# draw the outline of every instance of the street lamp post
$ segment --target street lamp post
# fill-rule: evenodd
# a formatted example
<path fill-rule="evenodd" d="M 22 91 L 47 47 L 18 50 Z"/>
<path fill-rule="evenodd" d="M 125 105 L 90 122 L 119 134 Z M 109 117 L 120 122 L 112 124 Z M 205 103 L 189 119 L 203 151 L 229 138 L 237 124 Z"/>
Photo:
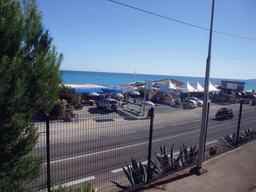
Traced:
<path fill-rule="evenodd" d="M 206 172 L 206 170 L 202 168 L 202 164 L 204 155 L 205 143 L 205 136 L 207 127 L 208 117 L 208 111 L 209 89 L 210 69 L 211 54 L 212 34 L 213 22 L 214 12 L 214 8 L 215 0 L 212 0 L 212 6 L 211 19 L 210 32 L 209 43 L 208 52 L 208 56 L 206 64 L 206 68 L 204 93 L 204 97 L 202 113 L 201 129 L 199 141 L 199 146 L 197 160 L 196 159 L 196 164 L 197 166 L 192 170 L 198 174 L 202 174 L 202 173 Z"/>

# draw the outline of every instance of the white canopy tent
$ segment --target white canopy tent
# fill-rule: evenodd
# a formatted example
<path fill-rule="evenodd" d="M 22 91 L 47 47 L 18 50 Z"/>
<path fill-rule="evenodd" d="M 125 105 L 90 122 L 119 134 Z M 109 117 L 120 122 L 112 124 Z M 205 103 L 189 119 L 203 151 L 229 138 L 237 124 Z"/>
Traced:
<path fill-rule="evenodd" d="M 171 82 L 169 79 L 168 82 L 157 90 L 158 91 L 166 93 L 174 93 L 174 91 L 176 88 Z"/>
<path fill-rule="evenodd" d="M 220 90 L 214 87 L 211 83 L 210 81 L 209 84 L 209 92 L 220 92 Z"/>
<path fill-rule="evenodd" d="M 195 84 L 192 84 L 192 87 L 196 89 L 197 91 L 202 92 L 204 91 L 204 88 L 200 85 L 198 81 L 197 80 Z"/>
<path fill-rule="evenodd" d="M 190 92 L 197 92 L 197 90 L 192 87 L 187 80 L 186 83 L 185 83 L 177 89 L 181 90 L 183 93 L 188 93 L 188 98 L 190 98 Z"/>
<path fill-rule="evenodd" d="M 181 85 L 178 89 L 184 92 L 196 92 L 197 90 L 190 85 L 188 81 L 186 81 L 186 84 L 185 82 L 182 86 Z"/>

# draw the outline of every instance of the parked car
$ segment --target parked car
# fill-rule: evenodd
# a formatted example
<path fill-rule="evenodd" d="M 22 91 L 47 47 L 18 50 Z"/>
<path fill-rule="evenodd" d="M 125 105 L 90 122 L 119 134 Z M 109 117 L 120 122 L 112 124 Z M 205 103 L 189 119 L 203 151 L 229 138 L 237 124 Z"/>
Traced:
<path fill-rule="evenodd" d="M 229 118 L 232 119 L 234 115 L 233 114 L 233 110 L 230 108 L 222 108 L 218 110 L 215 116 L 217 120 L 218 119 L 225 119 Z"/>
<path fill-rule="evenodd" d="M 203 105 L 203 101 L 202 100 L 197 98 L 198 97 L 190 97 L 190 99 L 196 101 L 198 107 L 202 107 Z"/>
<path fill-rule="evenodd" d="M 252 94 L 247 95 L 243 96 L 244 98 L 251 99 L 256 99 L 256 95 Z"/>
<path fill-rule="evenodd" d="M 98 101 L 97 106 L 97 108 L 101 108 L 105 110 L 106 111 L 117 111 L 118 107 L 118 103 L 117 100 L 110 98 L 105 98 L 105 99 Z"/>
<path fill-rule="evenodd" d="M 77 110 L 82 110 L 83 109 L 83 105 L 84 104 L 80 103 L 75 107 Z"/>
<path fill-rule="evenodd" d="M 197 102 L 193 100 L 191 100 L 187 101 L 189 100 L 185 101 L 182 102 L 184 110 L 185 109 L 193 109 L 197 107 Z"/>

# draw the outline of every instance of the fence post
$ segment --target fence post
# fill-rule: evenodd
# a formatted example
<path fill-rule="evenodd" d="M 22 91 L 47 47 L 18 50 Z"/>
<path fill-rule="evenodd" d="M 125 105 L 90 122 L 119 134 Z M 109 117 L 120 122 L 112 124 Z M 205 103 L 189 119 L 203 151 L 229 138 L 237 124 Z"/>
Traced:
<path fill-rule="evenodd" d="M 147 175 L 147 181 L 145 182 L 149 183 L 150 174 L 151 168 L 151 156 L 152 146 L 152 142 L 153 126 L 154 111 L 154 107 L 151 107 L 150 112 L 150 128 L 149 139 L 148 154 L 148 160 Z"/>
<path fill-rule="evenodd" d="M 239 116 L 238 123 L 237 132 L 236 143 L 236 147 L 238 147 L 238 144 L 239 140 L 238 142 L 239 138 L 240 126 L 241 122 L 242 110 L 243 103 L 243 99 L 241 97 L 240 101 L 240 105 Z"/>
<path fill-rule="evenodd" d="M 50 176 L 50 141 L 49 126 L 49 114 L 47 114 L 46 117 L 46 138 L 47 154 L 47 191 L 49 192 L 51 191 Z"/>
<path fill-rule="evenodd" d="M 204 149 L 203 156 L 203 160 L 204 162 L 205 154 L 205 145 L 207 137 L 208 124 L 209 112 L 210 106 L 210 102 L 208 102 L 207 116 L 206 125 L 205 137 L 204 144 Z"/>

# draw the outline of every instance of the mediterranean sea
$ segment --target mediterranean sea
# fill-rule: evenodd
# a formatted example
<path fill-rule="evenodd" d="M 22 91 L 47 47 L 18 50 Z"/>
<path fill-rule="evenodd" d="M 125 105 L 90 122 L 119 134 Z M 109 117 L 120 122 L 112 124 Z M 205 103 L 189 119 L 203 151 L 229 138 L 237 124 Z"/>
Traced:
<path fill-rule="evenodd" d="M 118 86 L 137 81 L 143 81 L 148 80 L 153 81 L 162 80 L 170 78 L 183 82 L 184 82 L 188 81 L 191 85 L 197 81 L 200 83 L 204 83 L 204 79 L 203 77 L 199 77 L 177 76 L 157 75 L 141 74 L 119 73 L 100 72 L 78 71 L 74 71 L 62 70 L 62 83 L 65 84 L 96 84 L 108 86 Z M 221 83 L 221 80 L 229 81 L 244 82 L 245 82 L 245 90 L 249 90 L 256 89 L 256 81 L 254 80 L 228 79 L 214 78 L 210 78 L 210 82 L 213 83 Z"/>

